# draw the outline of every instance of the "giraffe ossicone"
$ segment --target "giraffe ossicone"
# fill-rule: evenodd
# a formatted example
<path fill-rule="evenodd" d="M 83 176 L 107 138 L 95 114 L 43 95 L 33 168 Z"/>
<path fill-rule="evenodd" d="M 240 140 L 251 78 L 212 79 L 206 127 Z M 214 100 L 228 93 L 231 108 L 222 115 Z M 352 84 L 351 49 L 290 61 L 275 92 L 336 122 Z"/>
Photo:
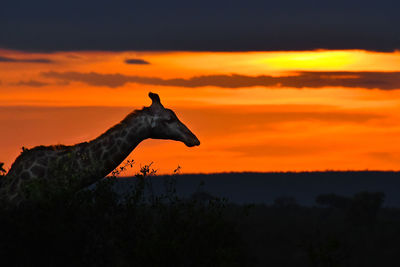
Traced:
<path fill-rule="evenodd" d="M 191 147 L 200 145 L 200 141 L 178 118 L 172 110 L 164 108 L 157 94 L 150 92 L 149 96 L 152 101 L 151 105 L 140 110 L 136 110 L 129 114 L 119 123 L 109 129 L 97 138 L 90 141 L 68 146 L 63 145 L 43 146 L 38 146 L 31 149 L 26 149 L 19 155 L 2 181 L 0 191 L 0 197 L 8 202 L 19 203 L 26 199 L 22 189 L 31 182 L 40 179 L 65 179 L 67 183 L 71 180 L 77 181 L 75 185 L 77 189 L 83 188 L 103 178 L 114 170 L 135 148 L 141 142 L 146 139 L 165 139 L 183 142 L 186 146 Z"/>

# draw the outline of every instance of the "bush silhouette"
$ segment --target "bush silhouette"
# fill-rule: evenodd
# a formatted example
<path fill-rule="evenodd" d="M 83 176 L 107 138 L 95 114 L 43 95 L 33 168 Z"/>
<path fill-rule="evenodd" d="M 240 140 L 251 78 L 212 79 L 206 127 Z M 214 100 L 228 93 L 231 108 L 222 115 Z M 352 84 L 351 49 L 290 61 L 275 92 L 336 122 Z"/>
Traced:
<path fill-rule="evenodd" d="M 6 172 L 6 170 L 4 168 L 4 163 L 2 162 L 0 162 L 0 176 L 4 176 Z"/>
<path fill-rule="evenodd" d="M 343 209 L 347 208 L 350 204 L 351 202 L 351 198 L 346 197 L 337 195 L 335 194 L 321 194 L 316 197 L 316 202 L 317 204 L 325 206 L 329 208 Z"/>
<path fill-rule="evenodd" d="M 164 181 L 164 192 L 155 194 L 151 183 L 156 172 L 150 163 L 141 168 L 134 178 L 131 190 L 125 196 L 118 195 L 114 189 L 119 174 L 131 166 L 132 162 L 128 162 L 114 172 L 111 178 L 102 179 L 94 188 L 77 191 L 62 183 L 39 183 L 32 189 L 35 193 L 29 201 L 18 207 L 0 206 L 0 257 L 4 266 L 281 266 L 400 266 L 398 252 L 400 221 L 400 209 L 383 207 L 384 193 L 361 192 L 349 197 L 332 194 L 319 195 L 316 199 L 318 206 L 306 207 L 297 204 L 293 197 L 278 197 L 272 205 L 263 204 L 245 205 L 230 203 L 211 194 L 199 187 L 189 198 L 178 197 L 176 187 L 176 176 L 156 177 Z"/>
<path fill-rule="evenodd" d="M 348 213 L 348 215 L 351 221 L 356 224 L 372 225 L 376 222 L 378 213 L 382 206 L 385 196 L 384 192 L 367 192 L 363 191 L 365 192 L 360 192 L 354 195 Z"/>
<path fill-rule="evenodd" d="M 148 164 L 136 175 L 135 184 L 130 192 L 122 199 L 112 189 L 117 177 L 107 178 L 98 183 L 95 188 L 73 192 L 67 188 L 62 188 L 55 192 L 48 193 L 54 184 L 39 184 L 42 193 L 17 207 L 0 207 L 0 259 L 9 266 L 184 266 L 241 266 L 243 262 L 243 253 L 239 236 L 232 222 L 227 221 L 223 216 L 225 202 L 216 198 L 211 199 L 208 203 L 200 203 L 190 199 L 182 199 L 175 194 L 175 190 L 167 190 L 163 196 L 151 196 L 148 176 L 156 174 Z"/>
<path fill-rule="evenodd" d="M 274 200 L 274 206 L 280 208 L 290 208 L 297 207 L 298 205 L 296 199 L 293 197 L 286 196 L 282 196 L 277 198 Z"/>

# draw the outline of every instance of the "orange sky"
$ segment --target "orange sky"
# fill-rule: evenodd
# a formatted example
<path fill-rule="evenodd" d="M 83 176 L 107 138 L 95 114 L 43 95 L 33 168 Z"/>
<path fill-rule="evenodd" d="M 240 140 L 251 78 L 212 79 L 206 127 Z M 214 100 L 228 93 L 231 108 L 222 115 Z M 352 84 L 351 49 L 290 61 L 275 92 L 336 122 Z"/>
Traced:
<path fill-rule="evenodd" d="M 130 156 L 137 162 L 137 167 L 153 161 L 160 173 L 170 173 L 179 164 L 185 173 L 244 171 L 292 171 L 368 169 L 385 170 L 400 170 L 400 125 L 400 52 L 380 53 L 361 51 L 252 52 L 219 53 L 207 52 L 69 52 L 34 54 L 0 49 L 0 159 L 9 167 L 23 146 L 30 147 L 38 145 L 63 144 L 69 145 L 94 138 L 119 121 L 130 111 L 151 104 L 146 94 L 150 91 L 159 93 L 164 106 L 173 109 L 181 120 L 198 136 L 201 142 L 200 147 L 190 148 L 181 143 L 162 140 L 147 140 L 137 147 Z M 126 59 L 142 59 L 150 64 L 126 64 Z"/>

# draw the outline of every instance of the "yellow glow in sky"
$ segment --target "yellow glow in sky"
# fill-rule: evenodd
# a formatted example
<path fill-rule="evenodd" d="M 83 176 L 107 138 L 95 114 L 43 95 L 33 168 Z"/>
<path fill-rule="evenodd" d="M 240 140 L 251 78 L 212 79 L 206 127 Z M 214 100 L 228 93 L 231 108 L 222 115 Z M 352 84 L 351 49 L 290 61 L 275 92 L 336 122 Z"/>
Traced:
<path fill-rule="evenodd" d="M 177 112 L 178 116 L 200 139 L 201 147 L 189 148 L 180 143 L 169 141 L 147 140 L 136 149 L 131 156 L 136 162 L 145 164 L 153 161 L 161 173 L 169 173 L 179 164 L 184 172 L 257 171 L 294 171 L 335 169 L 339 170 L 356 169 L 400 169 L 400 123 L 400 83 L 395 73 L 388 78 L 379 75 L 385 72 L 400 72 L 400 52 L 380 53 L 355 50 L 346 51 L 254 52 L 93 52 L 25 53 L 16 51 L 0 50 L 0 56 L 26 61 L 14 62 L 0 62 L 0 125 L 0 162 L 5 162 L 8 168 L 23 147 L 60 143 L 68 145 L 93 139 L 122 119 L 129 111 L 151 104 L 146 94 L 150 91 L 159 93 L 163 104 Z M 232 88 L 215 85 L 211 74 L 230 81 L 233 73 L 246 77 L 238 83 L 258 80 L 257 76 L 276 77 L 286 81 L 286 86 L 264 86 L 260 85 Z M 348 87 L 335 85 L 335 80 L 356 78 L 360 75 L 330 75 L 329 72 L 374 72 L 378 73 Z M 202 77 L 207 80 L 204 86 L 191 87 L 157 83 L 177 80 L 186 82 L 197 77 Z M 301 71 L 326 73 L 292 82 L 285 78 Z M 110 74 L 128 81 L 117 86 L 109 86 Z M 70 73 L 81 78 L 58 78 L 43 74 L 50 72 L 61 74 Z M 302 83 L 315 79 L 322 79 L 315 87 L 302 87 Z M 150 64 L 126 64 L 125 59 L 142 59 Z M 363 87 L 371 81 L 379 85 L 391 84 L 390 88 Z M 48 59 L 49 63 L 26 62 L 27 59 Z M 153 80 L 157 82 L 142 83 L 133 77 Z M 332 86 L 324 86 L 323 82 L 331 82 Z"/>

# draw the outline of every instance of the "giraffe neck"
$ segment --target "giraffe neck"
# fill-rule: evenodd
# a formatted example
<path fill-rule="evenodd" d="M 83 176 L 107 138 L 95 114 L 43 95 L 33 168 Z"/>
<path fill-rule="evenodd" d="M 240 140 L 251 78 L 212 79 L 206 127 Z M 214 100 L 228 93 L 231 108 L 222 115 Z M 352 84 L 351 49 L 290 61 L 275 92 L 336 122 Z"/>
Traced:
<path fill-rule="evenodd" d="M 103 134 L 97 138 L 89 142 L 87 148 L 90 154 L 91 162 L 97 169 L 96 174 L 93 181 L 88 181 L 88 183 L 92 183 L 99 179 L 99 177 L 104 177 L 114 170 L 136 147 L 142 141 L 150 137 L 150 125 L 149 120 L 145 112 L 141 111 L 135 111 L 127 116 L 126 118 L 119 123 L 108 130 Z"/>
<path fill-rule="evenodd" d="M 130 114 L 123 120 L 92 141 L 78 144 L 74 146 L 65 146 L 37 147 L 26 151 L 17 158 L 4 180 L 0 189 L 0 202 L 4 197 L 12 202 L 18 203 L 24 199 L 20 190 L 22 185 L 26 182 L 39 177 L 69 179 L 73 177 L 79 178 L 75 186 L 82 188 L 94 183 L 103 178 L 115 169 L 134 149 L 140 142 L 150 137 L 150 115 L 143 109 Z M 29 172 L 25 170 L 27 165 L 30 169 Z"/>

